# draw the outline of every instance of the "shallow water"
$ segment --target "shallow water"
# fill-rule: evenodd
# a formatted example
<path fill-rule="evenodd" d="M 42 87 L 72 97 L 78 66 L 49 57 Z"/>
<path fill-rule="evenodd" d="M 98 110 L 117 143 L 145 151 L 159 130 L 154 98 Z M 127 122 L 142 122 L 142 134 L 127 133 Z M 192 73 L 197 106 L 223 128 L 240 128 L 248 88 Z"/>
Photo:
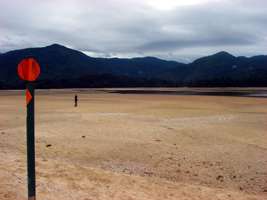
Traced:
<path fill-rule="evenodd" d="M 115 91 L 111 91 L 111 93 L 128 94 L 154 94 L 173 95 L 195 95 L 214 96 L 227 96 L 246 97 L 254 97 L 267 98 L 267 91 L 263 90 L 265 91 L 185 91 L 187 90 L 181 91 L 174 91 L 156 90 L 113 90 Z"/>

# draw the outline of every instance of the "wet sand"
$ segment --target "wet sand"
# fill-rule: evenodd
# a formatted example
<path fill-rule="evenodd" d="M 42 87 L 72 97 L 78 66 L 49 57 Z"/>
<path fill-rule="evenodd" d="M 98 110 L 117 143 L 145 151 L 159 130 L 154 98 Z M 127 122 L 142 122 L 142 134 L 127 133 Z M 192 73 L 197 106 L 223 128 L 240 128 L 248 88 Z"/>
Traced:
<path fill-rule="evenodd" d="M 142 94 L 128 94 L 116 93 L 112 90 L 47 90 L 37 91 L 36 104 L 36 146 L 37 178 L 37 199 L 45 199 L 50 200 L 59 199 L 74 200 L 113 199 L 197 199 L 202 200 L 213 199 L 245 199 L 250 200 L 267 199 L 267 102 L 265 98 L 225 96 Z M 26 170 L 25 99 L 21 91 L 0 91 L 0 199 L 9 200 L 25 200 L 27 192 Z M 79 107 L 74 109 L 73 98 L 75 93 L 79 94 Z"/>

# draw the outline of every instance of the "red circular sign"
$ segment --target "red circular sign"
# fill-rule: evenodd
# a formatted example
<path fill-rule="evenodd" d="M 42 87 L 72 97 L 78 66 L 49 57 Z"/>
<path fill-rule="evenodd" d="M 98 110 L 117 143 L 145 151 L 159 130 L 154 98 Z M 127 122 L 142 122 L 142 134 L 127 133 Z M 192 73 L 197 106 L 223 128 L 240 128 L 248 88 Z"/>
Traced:
<path fill-rule="evenodd" d="M 40 67 L 37 61 L 33 58 L 25 58 L 27 59 L 23 59 L 18 65 L 18 73 L 19 77 L 23 80 L 30 81 L 35 81 L 38 77 L 40 73 Z"/>

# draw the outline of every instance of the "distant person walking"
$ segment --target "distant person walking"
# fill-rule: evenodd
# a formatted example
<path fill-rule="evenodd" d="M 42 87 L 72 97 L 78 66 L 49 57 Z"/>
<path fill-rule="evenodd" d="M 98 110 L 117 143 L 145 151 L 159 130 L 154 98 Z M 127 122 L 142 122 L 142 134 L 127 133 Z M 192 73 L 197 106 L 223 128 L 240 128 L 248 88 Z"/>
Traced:
<path fill-rule="evenodd" d="M 77 107 L 78 105 L 78 96 L 76 94 L 74 98 L 75 105 L 73 106 Z"/>

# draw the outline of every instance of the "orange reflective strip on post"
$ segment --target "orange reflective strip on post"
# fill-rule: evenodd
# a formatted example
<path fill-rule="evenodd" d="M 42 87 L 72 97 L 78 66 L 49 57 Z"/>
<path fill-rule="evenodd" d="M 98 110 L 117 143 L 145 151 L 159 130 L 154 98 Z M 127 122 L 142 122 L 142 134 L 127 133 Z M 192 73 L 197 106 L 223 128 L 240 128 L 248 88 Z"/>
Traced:
<path fill-rule="evenodd" d="M 32 96 L 28 89 L 26 89 L 26 104 L 28 105 L 30 102 L 32 98 Z"/>

